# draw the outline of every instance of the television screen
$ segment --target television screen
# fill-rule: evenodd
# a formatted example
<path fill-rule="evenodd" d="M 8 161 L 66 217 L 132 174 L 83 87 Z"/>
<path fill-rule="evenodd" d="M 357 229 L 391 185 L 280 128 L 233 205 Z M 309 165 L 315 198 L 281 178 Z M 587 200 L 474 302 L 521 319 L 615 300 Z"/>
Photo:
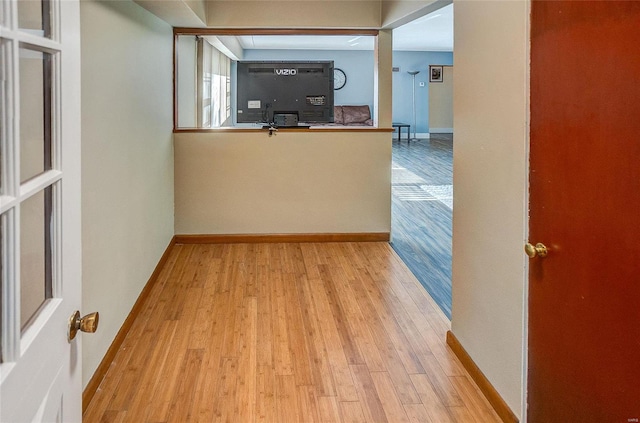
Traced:
<path fill-rule="evenodd" d="M 272 124 L 279 117 L 287 117 L 279 120 L 289 122 L 298 121 L 304 123 L 322 123 L 333 122 L 334 91 L 333 86 L 333 61 L 239 61 L 237 68 L 237 123 L 259 123 Z M 291 119 L 294 114 L 297 118 Z"/>

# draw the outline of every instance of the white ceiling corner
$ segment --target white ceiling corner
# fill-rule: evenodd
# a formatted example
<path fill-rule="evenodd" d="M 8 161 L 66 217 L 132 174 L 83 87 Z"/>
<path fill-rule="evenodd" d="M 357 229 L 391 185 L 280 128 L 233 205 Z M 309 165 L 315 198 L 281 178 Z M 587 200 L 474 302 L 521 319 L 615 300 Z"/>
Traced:
<path fill-rule="evenodd" d="M 393 30 L 393 49 L 403 51 L 453 51 L 453 22 L 454 16 L 453 11 L 454 5 L 450 4 Z"/>
<path fill-rule="evenodd" d="M 441 8 L 393 30 L 393 49 L 397 51 L 453 51 L 453 3 Z M 243 49 L 332 50 L 374 50 L 374 37 L 366 36 L 238 36 L 238 40 Z"/>

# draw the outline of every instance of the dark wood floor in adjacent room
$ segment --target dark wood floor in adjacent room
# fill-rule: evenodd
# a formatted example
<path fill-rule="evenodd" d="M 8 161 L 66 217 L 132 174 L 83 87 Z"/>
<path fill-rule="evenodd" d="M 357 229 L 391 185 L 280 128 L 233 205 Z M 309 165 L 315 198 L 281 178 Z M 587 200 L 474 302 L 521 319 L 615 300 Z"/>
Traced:
<path fill-rule="evenodd" d="M 422 139 L 416 142 L 394 141 L 393 146 L 392 190 L 392 246 L 447 316 L 451 317 L 452 214 L 453 204 L 453 134 L 432 134 L 430 139 Z"/>
<path fill-rule="evenodd" d="M 332 422 L 499 422 L 498 418 L 444 341 L 450 322 L 387 243 L 295 243 L 277 244 L 175 245 L 137 318 L 83 417 L 85 422 L 273 422 L 281 423 Z"/>

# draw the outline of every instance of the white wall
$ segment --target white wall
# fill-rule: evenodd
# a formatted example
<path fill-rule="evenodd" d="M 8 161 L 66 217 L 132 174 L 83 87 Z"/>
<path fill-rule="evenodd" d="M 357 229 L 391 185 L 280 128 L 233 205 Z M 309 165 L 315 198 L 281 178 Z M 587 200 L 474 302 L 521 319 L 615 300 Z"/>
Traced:
<path fill-rule="evenodd" d="M 522 416 L 523 360 L 524 316 L 526 292 L 526 263 L 523 251 L 527 220 L 528 123 L 528 89 L 529 1 L 455 1 L 454 102 L 454 174 L 452 331 L 517 416 Z"/>
<path fill-rule="evenodd" d="M 283 130 L 270 138 L 266 131 L 248 132 L 175 133 L 176 234 L 255 234 L 389 232 L 391 215 L 391 134 L 387 132 L 288 132 Z"/>
<path fill-rule="evenodd" d="M 83 312 L 100 311 L 100 327 L 97 334 L 83 336 L 83 385 L 90 379 L 139 295 L 173 235 L 172 70 L 172 28 L 131 1 L 87 1 L 81 1 L 82 49 L 82 176 Z"/>

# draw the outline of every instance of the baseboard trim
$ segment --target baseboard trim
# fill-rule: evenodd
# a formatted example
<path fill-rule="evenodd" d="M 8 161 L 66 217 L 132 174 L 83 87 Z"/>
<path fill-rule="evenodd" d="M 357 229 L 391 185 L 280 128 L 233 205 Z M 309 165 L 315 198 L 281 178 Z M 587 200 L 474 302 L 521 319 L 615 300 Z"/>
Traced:
<path fill-rule="evenodd" d="M 385 232 L 379 233 L 327 233 L 305 234 L 215 234 L 189 235 L 175 235 L 175 242 L 178 244 L 208 244 L 231 243 L 296 243 L 319 242 L 389 242 L 391 233 Z"/>
<path fill-rule="evenodd" d="M 175 235 L 169 243 L 153 272 L 132 308 L 126 319 L 115 337 L 106 353 L 84 390 L 82 396 L 82 413 L 84 414 L 106 374 L 117 353 L 143 306 L 157 280 L 162 268 L 168 260 L 171 249 L 177 243 Z"/>
<path fill-rule="evenodd" d="M 506 423 L 519 423 L 518 419 L 510 408 L 478 367 L 470 356 L 455 336 L 451 331 L 447 331 L 446 342 L 465 368 L 489 402 L 494 408 L 499 417 Z"/>

